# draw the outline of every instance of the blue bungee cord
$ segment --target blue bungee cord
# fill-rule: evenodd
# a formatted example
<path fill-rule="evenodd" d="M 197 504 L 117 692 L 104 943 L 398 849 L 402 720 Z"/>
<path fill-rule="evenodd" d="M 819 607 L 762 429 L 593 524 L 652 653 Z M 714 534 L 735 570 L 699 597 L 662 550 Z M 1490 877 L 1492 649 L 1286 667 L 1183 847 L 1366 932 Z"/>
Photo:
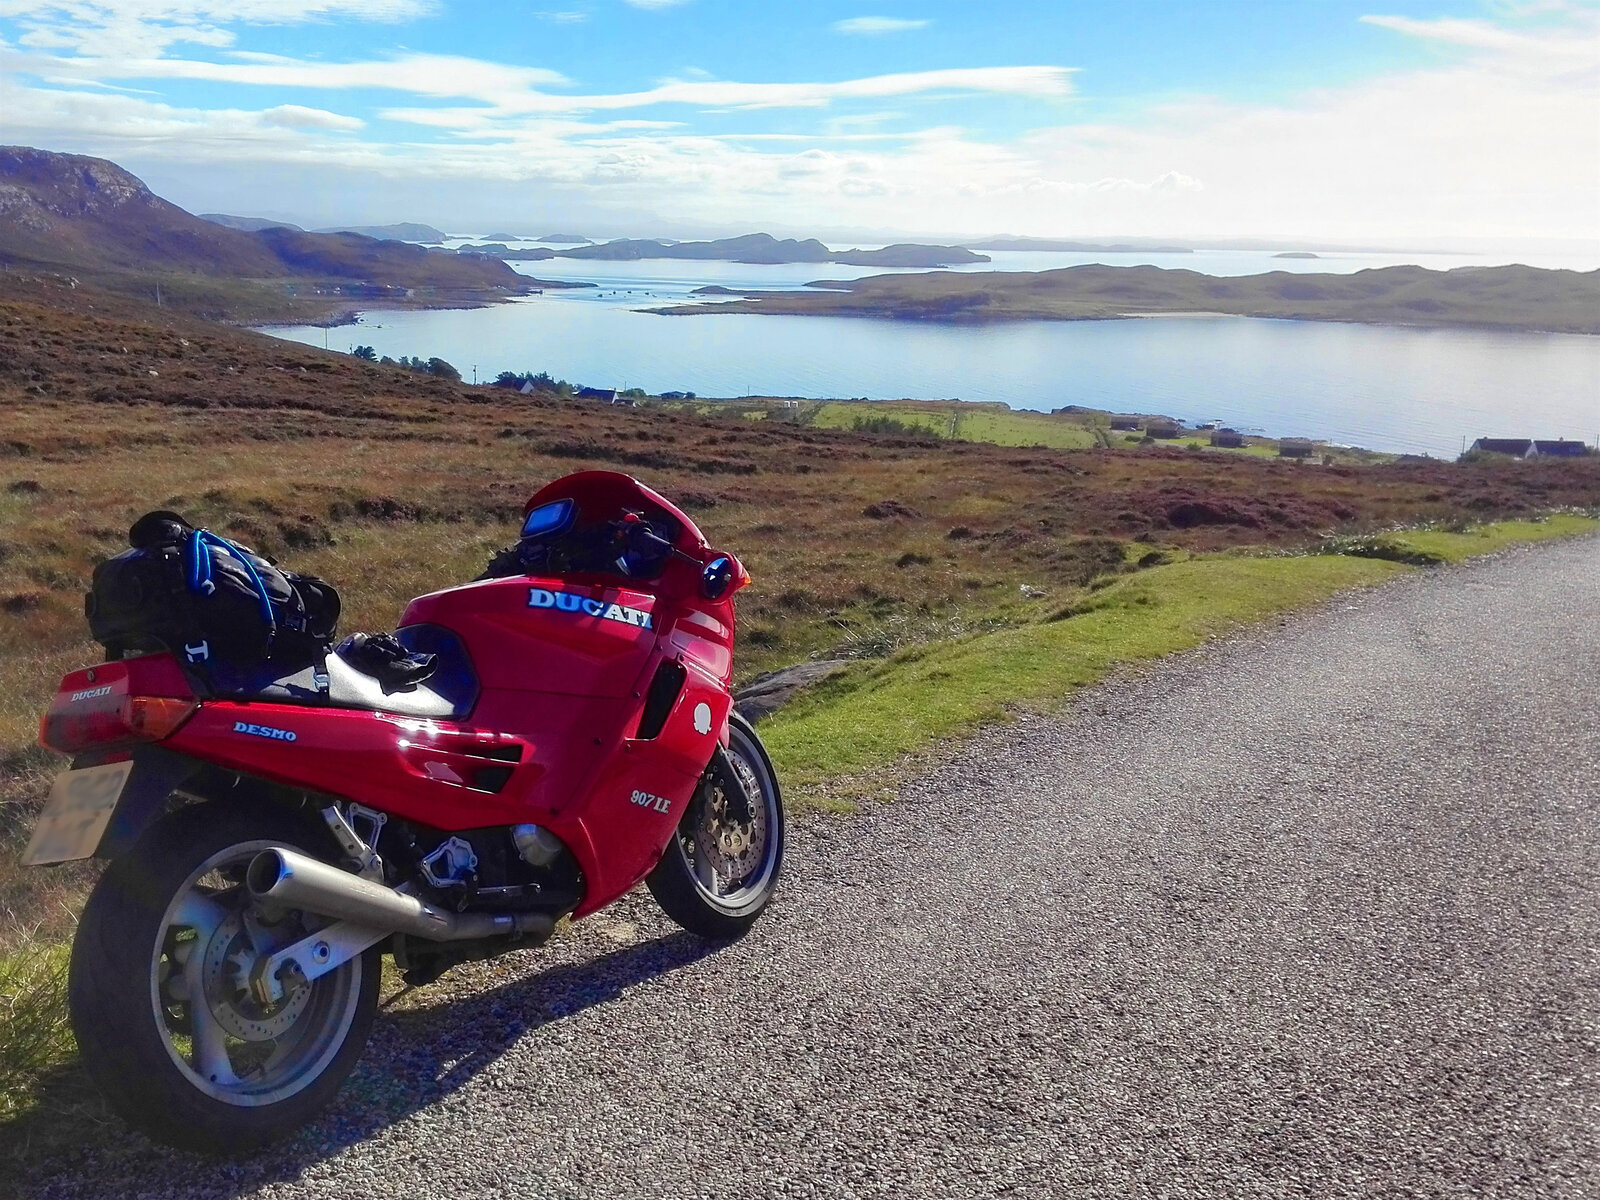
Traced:
<path fill-rule="evenodd" d="M 212 549 L 218 549 L 229 554 L 244 566 L 254 586 L 263 617 L 268 627 L 268 644 L 276 635 L 276 622 L 269 592 L 247 555 L 231 542 L 204 529 L 197 529 L 190 535 L 188 584 L 192 592 L 208 596 L 214 593 L 216 585 L 212 577 Z"/>

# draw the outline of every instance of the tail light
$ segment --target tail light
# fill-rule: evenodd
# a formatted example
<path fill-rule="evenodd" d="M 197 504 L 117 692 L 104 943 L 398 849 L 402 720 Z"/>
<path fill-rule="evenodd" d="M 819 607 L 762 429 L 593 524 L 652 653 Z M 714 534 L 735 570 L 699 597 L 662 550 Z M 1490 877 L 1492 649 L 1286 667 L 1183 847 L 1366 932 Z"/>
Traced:
<path fill-rule="evenodd" d="M 90 749 L 107 750 L 138 743 L 161 741 L 174 734 L 200 706 L 197 699 L 147 696 L 109 695 L 74 698 L 72 693 L 63 692 L 58 695 L 41 723 L 39 742 L 45 747 L 71 756 Z"/>

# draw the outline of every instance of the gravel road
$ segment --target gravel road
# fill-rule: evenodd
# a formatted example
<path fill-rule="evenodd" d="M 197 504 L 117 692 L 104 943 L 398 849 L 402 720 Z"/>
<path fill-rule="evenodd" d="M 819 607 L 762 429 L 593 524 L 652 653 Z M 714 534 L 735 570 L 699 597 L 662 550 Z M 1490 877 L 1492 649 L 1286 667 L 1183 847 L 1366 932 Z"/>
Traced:
<path fill-rule="evenodd" d="M 1595 722 L 1600 641 L 1600 539 L 1586 539 L 1421 575 L 1085 693 L 1067 717 L 1030 718 L 995 732 L 866 816 L 801 823 L 782 900 L 745 943 L 713 951 L 670 929 L 641 897 L 583 925 L 553 951 L 477 968 L 434 1007 L 387 1016 L 335 1113 L 299 1140 L 255 1160 L 224 1166 L 160 1150 L 118 1129 L 89 1131 L 81 1158 L 50 1164 L 23 1185 L 35 1197 L 925 1197 L 1600 1196 L 1600 886 L 1600 729 Z"/>

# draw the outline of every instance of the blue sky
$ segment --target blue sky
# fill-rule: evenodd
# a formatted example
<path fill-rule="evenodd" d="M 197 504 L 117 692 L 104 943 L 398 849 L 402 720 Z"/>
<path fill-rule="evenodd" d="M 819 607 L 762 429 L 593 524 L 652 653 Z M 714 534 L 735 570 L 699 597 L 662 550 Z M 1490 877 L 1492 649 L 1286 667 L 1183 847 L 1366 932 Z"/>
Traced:
<path fill-rule="evenodd" d="M 687 234 L 756 229 L 852 233 L 1228 236 L 1292 234 L 1336 239 L 1600 237 L 1600 9 L 1576 0 L 1235 0 L 963 3 L 955 0 L 765 4 L 737 0 L 0 0 L 0 137 L 115 158 L 185 206 L 317 221 L 416 219 L 457 227 L 562 221 L 590 232 Z"/>

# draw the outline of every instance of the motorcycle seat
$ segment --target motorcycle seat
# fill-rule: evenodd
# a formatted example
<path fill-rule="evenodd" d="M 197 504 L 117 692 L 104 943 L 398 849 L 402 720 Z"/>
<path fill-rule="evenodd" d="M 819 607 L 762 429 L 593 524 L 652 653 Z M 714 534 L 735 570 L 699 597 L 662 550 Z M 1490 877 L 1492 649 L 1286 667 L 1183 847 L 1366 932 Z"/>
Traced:
<path fill-rule="evenodd" d="M 425 683 L 386 693 L 378 679 L 363 672 L 335 653 L 328 653 L 322 668 L 310 666 L 289 675 L 264 680 L 228 681 L 234 686 L 224 686 L 222 692 L 268 702 L 369 710 L 406 716 L 445 719 L 461 718 L 470 710 L 472 697 L 458 694 L 453 697 Z"/>
<path fill-rule="evenodd" d="M 334 652 L 328 653 L 324 661 L 281 676 L 270 666 L 239 672 L 220 663 L 210 674 L 214 694 L 273 703 L 358 709 L 413 717 L 459 720 L 471 713 L 478 696 L 478 683 L 469 657 L 456 635 L 426 624 L 396 631 L 396 636 L 408 649 L 437 656 L 439 669 L 420 684 L 385 692 L 379 680 Z"/>
<path fill-rule="evenodd" d="M 450 698 L 431 688 L 424 682 L 407 688 L 385 693 L 378 679 L 359 670 L 335 652 L 328 655 L 326 661 L 327 695 L 329 704 L 336 707 L 366 709 L 409 716 L 447 719 L 461 715 Z"/>

